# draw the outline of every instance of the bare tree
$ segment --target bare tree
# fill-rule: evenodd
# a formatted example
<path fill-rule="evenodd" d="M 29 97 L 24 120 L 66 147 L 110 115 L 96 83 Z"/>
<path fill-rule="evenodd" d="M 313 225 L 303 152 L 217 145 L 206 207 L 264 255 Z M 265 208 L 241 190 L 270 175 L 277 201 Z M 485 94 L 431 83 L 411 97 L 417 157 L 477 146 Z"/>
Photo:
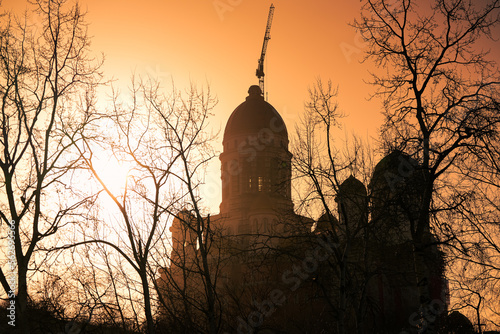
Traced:
<path fill-rule="evenodd" d="M 218 327 L 214 309 L 216 304 L 214 276 L 207 261 L 210 241 L 207 233 L 210 228 L 209 221 L 202 216 L 202 208 L 198 188 L 203 180 L 203 167 L 214 156 L 209 145 L 212 136 L 206 130 L 207 120 L 216 101 L 208 91 L 199 91 L 193 86 L 186 91 L 186 96 L 173 87 L 170 95 L 162 94 L 159 83 L 138 81 L 132 79 L 131 103 L 121 102 L 118 93 L 113 94 L 112 109 L 102 121 L 108 133 L 103 140 L 96 140 L 92 133 L 80 132 L 82 144 L 77 146 L 87 169 L 103 195 L 111 200 L 117 214 L 110 217 L 109 221 L 99 220 L 101 225 L 91 232 L 82 230 L 82 239 L 57 249 L 77 247 L 92 244 L 110 249 L 103 254 L 104 268 L 108 273 L 116 299 L 116 306 L 122 319 L 131 318 L 139 330 L 144 319 L 148 333 L 156 333 L 155 316 L 158 302 L 163 296 L 156 292 L 159 269 L 168 267 L 172 261 L 170 257 L 171 246 L 165 247 L 169 239 L 168 227 L 181 210 L 188 210 L 194 215 L 196 223 L 190 226 L 191 232 L 197 236 L 200 256 L 200 274 L 205 286 L 208 332 L 215 333 Z M 122 189 L 114 189 L 96 165 L 96 159 L 104 152 L 110 152 L 109 156 L 129 166 L 129 174 L 124 178 Z M 123 260 L 117 261 L 112 254 Z M 122 307 L 126 304 L 128 311 Z"/>
<path fill-rule="evenodd" d="M 381 97 L 384 103 L 386 119 L 382 129 L 383 142 L 386 148 L 395 148 L 407 152 L 421 164 L 421 168 L 425 175 L 421 201 L 418 207 L 419 214 L 412 224 L 411 233 L 416 256 L 421 257 L 420 266 L 417 270 L 420 280 L 426 278 L 426 264 L 421 253 L 431 244 L 425 241 L 426 230 L 433 229 L 439 232 L 440 242 L 466 256 L 468 235 L 448 221 L 449 215 L 471 198 L 475 187 L 471 179 L 458 176 L 471 165 L 464 163 L 463 156 L 471 149 L 485 148 L 484 144 L 498 137 L 499 116 L 498 111 L 499 89 L 498 65 L 481 46 L 482 40 L 493 40 L 493 33 L 499 22 L 500 1 L 475 2 L 467 0 L 438 0 L 426 3 L 411 1 L 366 0 L 360 17 L 354 24 L 368 44 L 367 57 L 382 69 L 388 69 L 385 73 L 374 71 L 372 84 L 377 88 L 375 95 Z M 421 291 L 423 308 L 428 308 L 429 292 L 424 286 Z M 493 145 L 498 148 L 498 141 Z"/>
<path fill-rule="evenodd" d="M 176 215 L 171 228 L 172 236 L 171 241 L 168 245 L 170 253 L 168 266 L 162 265 L 159 279 L 155 282 L 161 311 L 160 319 L 164 328 L 181 333 L 219 333 L 222 327 L 223 310 L 221 297 L 222 264 L 225 257 L 223 244 L 225 239 L 222 234 L 221 228 L 212 222 L 210 216 L 204 217 L 195 215 L 192 209 L 186 208 Z M 204 246 L 206 254 L 201 251 Z"/>
<path fill-rule="evenodd" d="M 4 16 L 0 29 L 0 97 L 1 101 L 0 140 L 1 153 L 0 200 L 1 237 L 9 246 L 3 250 L 10 262 L 3 262 L 0 271 L 0 281 L 4 290 L 16 310 L 15 325 L 27 331 L 25 316 L 29 292 L 27 278 L 33 267 L 35 256 L 42 241 L 55 242 L 49 238 L 68 222 L 69 214 L 86 201 L 70 202 L 71 195 L 63 196 L 69 181 L 68 175 L 79 161 L 74 154 L 74 142 L 68 139 L 92 121 L 92 114 L 76 112 L 80 100 L 90 96 L 100 76 L 98 70 L 101 62 L 95 62 L 89 55 L 89 40 L 84 19 L 85 15 L 77 4 L 71 5 L 65 1 L 39 0 L 33 3 L 36 14 L 41 20 L 39 25 L 29 26 L 27 17 L 15 17 L 9 14 Z"/>
<path fill-rule="evenodd" d="M 479 331 L 490 328 L 499 328 L 499 312 L 498 305 L 495 300 L 498 294 L 500 273 L 499 259 L 500 255 L 500 238 L 498 234 L 498 229 L 500 225 L 500 171 L 500 142 L 499 133 L 496 132 L 487 137 L 481 138 L 478 145 L 468 145 L 460 160 L 463 166 L 459 173 L 460 177 L 469 180 L 471 198 L 462 202 L 453 218 L 459 223 L 460 229 L 470 237 L 462 242 L 463 247 L 469 251 L 465 253 L 457 250 L 454 251 L 455 266 L 453 270 L 457 275 L 456 291 L 457 297 L 454 307 L 459 308 L 466 306 L 465 312 L 475 320 Z"/>
<path fill-rule="evenodd" d="M 315 273 L 313 282 L 319 291 L 322 299 L 330 309 L 330 318 L 335 320 L 336 332 L 343 333 L 355 330 L 364 332 L 363 323 L 367 309 L 367 285 L 373 275 L 367 255 L 368 243 L 368 195 L 363 183 L 367 184 L 371 169 L 372 156 L 366 145 L 356 138 L 351 142 L 347 141 L 344 150 L 339 149 L 340 143 L 335 143 L 336 131 L 340 128 L 343 115 L 337 103 L 338 89 L 333 87 L 331 81 L 324 83 L 319 79 L 310 90 L 305 113 L 301 125 L 296 128 L 298 138 L 295 144 L 293 165 L 298 185 L 299 211 L 309 217 L 322 211 L 322 215 L 316 222 L 313 231 L 306 231 L 302 236 L 301 247 L 317 244 L 317 238 L 327 238 L 334 241 L 336 247 L 332 248 L 333 254 L 319 268 Z M 356 181 L 353 175 L 359 177 L 362 181 Z M 352 327 L 353 322 L 357 327 Z"/>

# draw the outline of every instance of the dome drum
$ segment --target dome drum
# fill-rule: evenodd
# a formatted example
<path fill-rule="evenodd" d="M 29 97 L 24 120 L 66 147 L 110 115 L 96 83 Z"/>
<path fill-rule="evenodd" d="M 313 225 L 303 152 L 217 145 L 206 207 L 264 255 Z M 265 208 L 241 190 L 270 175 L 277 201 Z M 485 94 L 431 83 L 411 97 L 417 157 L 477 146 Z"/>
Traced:
<path fill-rule="evenodd" d="M 271 209 L 284 208 L 292 208 L 291 195 L 291 154 L 288 150 L 288 135 L 284 121 L 274 107 L 264 100 L 258 86 L 251 86 L 246 100 L 235 109 L 228 120 L 224 133 L 223 145 L 224 150 L 220 157 L 221 163 L 222 193 L 221 213 L 251 207 L 258 200 L 260 207 Z"/>

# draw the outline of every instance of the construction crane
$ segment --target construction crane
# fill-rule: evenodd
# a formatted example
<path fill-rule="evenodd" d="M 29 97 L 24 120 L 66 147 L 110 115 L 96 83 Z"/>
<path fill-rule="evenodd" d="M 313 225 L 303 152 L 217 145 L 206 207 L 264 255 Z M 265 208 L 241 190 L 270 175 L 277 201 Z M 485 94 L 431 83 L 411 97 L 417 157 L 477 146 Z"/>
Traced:
<path fill-rule="evenodd" d="M 256 72 L 256 76 L 258 77 L 259 81 L 259 85 L 262 93 L 265 97 L 264 84 L 264 61 L 267 48 L 268 42 L 270 38 L 270 32 L 273 16 L 274 11 L 275 7 L 272 3 L 269 10 L 269 13 L 265 32 L 263 44 L 260 58 L 258 61 L 258 66 Z"/>

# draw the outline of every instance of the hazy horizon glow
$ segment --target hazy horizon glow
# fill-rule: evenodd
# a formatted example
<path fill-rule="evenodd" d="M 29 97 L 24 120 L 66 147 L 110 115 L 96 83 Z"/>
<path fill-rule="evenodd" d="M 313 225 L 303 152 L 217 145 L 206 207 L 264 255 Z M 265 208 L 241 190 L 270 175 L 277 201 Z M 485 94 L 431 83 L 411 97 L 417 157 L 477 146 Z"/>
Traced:
<path fill-rule="evenodd" d="M 343 146 L 344 135 L 354 133 L 365 139 L 374 140 L 383 121 L 381 101 L 377 99 L 367 100 L 375 89 L 365 82 L 370 80 L 370 63 L 361 63 L 366 46 L 361 36 L 349 24 L 360 15 L 361 2 L 336 3 L 327 0 L 310 3 L 297 0 L 275 1 L 212 0 L 208 1 L 146 1 L 139 5 L 133 0 L 116 1 L 80 0 L 81 7 L 88 12 L 87 18 L 89 33 L 92 37 L 91 48 L 97 57 L 102 53 L 105 58 L 103 72 L 107 79 L 115 79 L 114 85 L 125 93 L 133 73 L 139 76 L 151 76 L 160 80 L 167 90 L 173 81 L 177 88 L 183 89 L 193 83 L 200 85 L 208 85 L 219 101 L 211 124 L 215 132 L 219 131 L 219 138 L 214 144 L 218 152 L 222 150 L 222 134 L 229 115 L 245 99 L 249 85 L 259 84 L 255 72 L 262 45 L 269 7 L 273 2 L 275 11 L 265 63 L 266 87 L 270 102 L 282 116 L 291 136 L 303 110 L 308 91 L 318 77 L 339 86 L 339 106 L 347 116 L 343 121 L 344 126 L 339 132 L 338 145 Z M 220 188 L 220 165 L 218 159 L 214 159 L 207 176 L 212 185 L 206 203 L 214 213 L 218 211 L 221 195 L 212 189 Z M 2 10 L 12 10 L 18 14 L 33 8 L 24 1 L 14 0 L 2 0 Z M 500 43 L 485 46 L 491 48 L 493 57 L 500 54 Z"/>

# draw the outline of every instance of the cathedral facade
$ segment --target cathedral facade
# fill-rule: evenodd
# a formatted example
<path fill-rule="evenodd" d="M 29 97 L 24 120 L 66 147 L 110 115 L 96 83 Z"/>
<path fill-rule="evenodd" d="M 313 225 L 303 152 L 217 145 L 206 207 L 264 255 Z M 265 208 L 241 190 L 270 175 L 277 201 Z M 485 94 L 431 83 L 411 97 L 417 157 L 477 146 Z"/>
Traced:
<path fill-rule="evenodd" d="M 418 163 L 402 152 L 392 152 L 378 163 L 368 187 L 351 175 L 341 184 L 336 200 L 337 212 L 326 212 L 317 221 L 295 214 L 292 199 L 292 155 L 288 150 L 289 140 L 285 123 L 275 108 L 264 100 L 259 86 L 250 86 L 247 99 L 232 112 L 225 129 L 221 156 L 222 201 L 219 214 L 201 219 L 188 210 L 179 213 L 171 228 L 173 242 L 170 268 L 165 268 L 158 282 L 164 289 L 163 298 L 169 301 L 171 309 L 164 312 L 165 322 L 177 332 L 201 332 L 208 313 L 218 318 L 218 330 L 222 333 L 384 333 L 416 332 L 433 323 L 446 311 L 444 274 L 441 254 L 434 244 L 435 239 L 429 230 L 424 232 L 429 246 L 422 250 L 420 258 L 416 257 L 412 241 L 411 222 L 415 217 L 425 176 L 418 167 Z M 421 305 L 432 305 L 424 310 Z"/>

